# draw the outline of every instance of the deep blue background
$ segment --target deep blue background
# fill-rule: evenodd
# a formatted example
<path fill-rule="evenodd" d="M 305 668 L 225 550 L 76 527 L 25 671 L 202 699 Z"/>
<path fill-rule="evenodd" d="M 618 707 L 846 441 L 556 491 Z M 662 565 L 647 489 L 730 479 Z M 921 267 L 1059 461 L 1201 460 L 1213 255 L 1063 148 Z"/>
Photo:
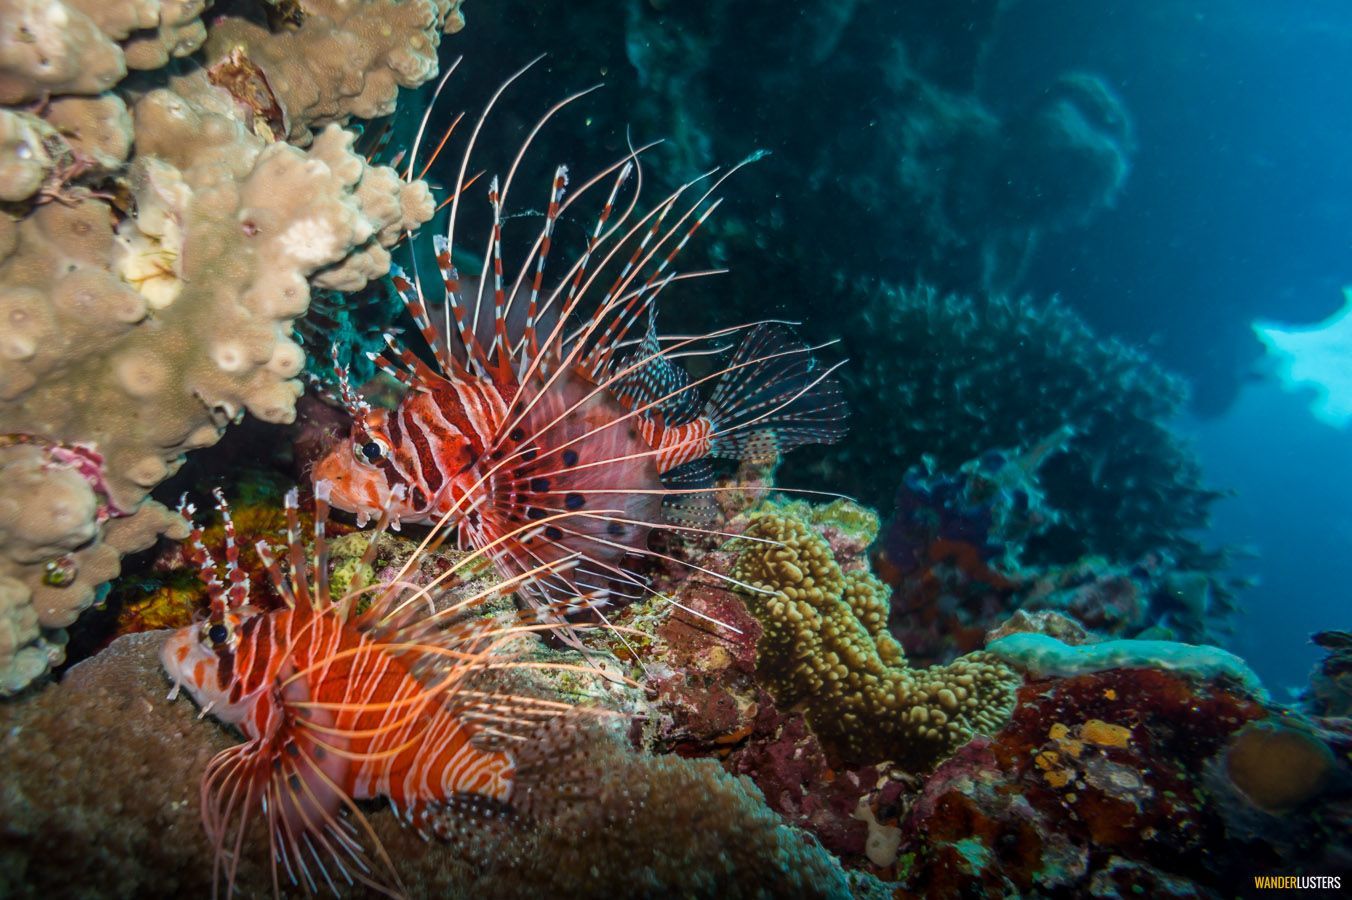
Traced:
<path fill-rule="evenodd" d="M 1217 538 L 1251 547 L 1261 558 L 1240 565 L 1263 582 L 1248 594 L 1233 646 L 1251 660 L 1275 689 L 1302 682 L 1315 655 L 1306 642 L 1309 631 L 1352 625 L 1352 438 L 1312 420 L 1299 397 L 1253 381 L 1265 377 L 1249 324 L 1255 317 L 1304 323 L 1322 318 L 1341 306 L 1341 288 L 1352 276 L 1352 6 L 1328 0 L 1282 3 L 1263 0 L 1072 2 L 1025 0 L 1011 8 L 985 58 L 980 92 L 996 108 L 1025 103 L 1028 91 L 1070 68 L 1101 75 L 1120 93 L 1135 119 L 1138 147 L 1135 166 L 1118 207 L 1086 227 L 1045 241 L 1027 286 L 1033 293 L 1059 293 L 1100 328 L 1139 343 L 1193 380 L 1200 421 L 1192 424 L 1211 483 L 1241 492 L 1217 507 Z"/>

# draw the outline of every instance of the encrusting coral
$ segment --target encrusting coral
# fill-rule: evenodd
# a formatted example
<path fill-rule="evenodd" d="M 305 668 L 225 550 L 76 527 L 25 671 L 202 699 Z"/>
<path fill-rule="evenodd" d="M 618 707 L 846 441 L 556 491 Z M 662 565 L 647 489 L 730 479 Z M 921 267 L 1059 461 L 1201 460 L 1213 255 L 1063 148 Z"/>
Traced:
<path fill-rule="evenodd" d="M 370 164 L 352 150 L 354 135 L 339 128 L 350 116 L 390 113 L 398 86 L 414 86 L 436 74 L 439 33 L 460 23 L 457 4 L 445 2 L 306 4 L 300 19 L 239 39 L 251 26 L 229 3 L 205 25 L 201 0 L 106 4 L 53 0 L 0 0 L 0 102 L 31 106 L 0 110 L 0 440 L 0 578 L 5 579 L 4 627 L 0 629 L 0 694 L 16 691 L 60 658 L 61 630 L 95 600 L 100 584 L 116 574 L 118 555 L 150 545 L 161 531 L 182 531 L 176 519 L 145 497 L 180 465 L 186 452 L 215 443 L 226 426 L 248 413 L 268 422 L 292 421 L 306 355 L 291 333 L 315 289 L 354 291 L 389 271 L 389 246 L 432 215 L 434 205 L 425 183 L 404 183 L 393 169 Z M 247 53 L 309 69 L 291 74 L 292 93 L 274 94 L 268 72 Z M 142 74 L 132 90 L 117 86 L 128 69 L 152 70 L 191 55 L 193 65 Z M 278 140 L 289 132 L 305 149 Z"/>
<path fill-rule="evenodd" d="M 731 576 L 765 593 L 750 594 L 747 604 L 763 625 L 757 665 L 781 708 L 804 707 L 806 720 L 820 740 L 849 763 L 894 762 L 919 768 L 934 764 L 976 734 L 997 731 L 1009 713 L 1020 678 L 999 661 L 981 652 L 970 654 L 944 666 L 920 670 L 908 668 L 901 645 L 886 631 L 890 590 L 868 571 L 842 571 L 827 542 L 798 517 L 777 512 L 756 517 L 745 531 L 746 540 Z"/>

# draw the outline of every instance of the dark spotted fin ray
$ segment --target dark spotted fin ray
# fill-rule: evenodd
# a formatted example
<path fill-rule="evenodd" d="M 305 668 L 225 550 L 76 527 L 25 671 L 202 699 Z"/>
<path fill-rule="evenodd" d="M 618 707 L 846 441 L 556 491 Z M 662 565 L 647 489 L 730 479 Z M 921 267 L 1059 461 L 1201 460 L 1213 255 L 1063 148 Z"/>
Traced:
<path fill-rule="evenodd" d="M 683 464 L 663 474 L 663 484 L 673 491 L 663 497 L 663 512 L 668 524 L 701 530 L 712 528 L 718 520 L 720 512 L 714 494 L 706 489 L 713 486 L 715 479 L 714 465 L 707 457 Z"/>
<path fill-rule="evenodd" d="M 730 376 L 719 381 L 704 410 L 714 427 L 709 455 L 733 459 L 784 451 L 809 443 L 832 443 L 845 435 L 848 413 L 839 382 L 815 360 L 810 348 L 796 339 L 788 330 L 776 324 L 762 324 L 753 329 L 740 345 L 728 367 Z"/>

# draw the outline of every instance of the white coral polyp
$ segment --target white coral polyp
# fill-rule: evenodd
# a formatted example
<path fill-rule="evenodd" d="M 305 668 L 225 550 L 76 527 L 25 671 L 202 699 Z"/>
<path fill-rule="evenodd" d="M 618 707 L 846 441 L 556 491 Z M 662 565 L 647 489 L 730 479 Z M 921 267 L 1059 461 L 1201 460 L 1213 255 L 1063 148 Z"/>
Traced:
<path fill-rule="evenodd" d="M 330 223 L 320 218 L 307 218 L 296 221 L 279 236 L 280 248 L 289 256 L 300 264 L 315 267 L 329 263 L 341 258 L 347 249 L 339 240 Z"/>

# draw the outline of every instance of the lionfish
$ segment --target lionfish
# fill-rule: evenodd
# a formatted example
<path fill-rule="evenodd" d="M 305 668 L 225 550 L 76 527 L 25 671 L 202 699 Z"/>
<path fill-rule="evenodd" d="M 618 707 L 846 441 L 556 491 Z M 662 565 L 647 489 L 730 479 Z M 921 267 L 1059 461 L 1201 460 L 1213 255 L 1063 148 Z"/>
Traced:
<path fill-rule="evenodd" d="M 200 789 L 203 824 L 215 851 L 213 883 L 233 893 L 247 827 L 254 814 L 263 813 L 271 849 L 274 894 L 279 890 L 278 867 L 307 892 L 357 883 L 394 897 L 402 894 L 398 876 L 356 801 L 382 796 L 423 837 L 463 835 L 462 825 L 515 814 L 534 817 L 585 792 L 586 771 L 578 762 L 578 715 L 603 716 L 606 711 L 502 691 L 485 682 L 484 673 L 524 666 L 591 671 L 582 665 L 521 660 L 513 645 L 522 634 L 558 627 L 532 621 L 532 614 L 466 620 L 463 614 L 494 596 L 509 593 L 542 572 L 528 571 L 481 591 L 448 592 L 473 557 L 421 589 L 403 580 L 419 558 L 417 554 L 389 582 L 365 584 L 358 578 L 342 597 L 332 596 L 328 575 L 329 553 L 325 535 L 329 489 L 322 481 L 316 487 L 313 570 L 307 571 L 294 489 L 286 496 L 288 571 L 262 540 L 255 546 L 284 605 L 274 609 L 252 601 L 249 577 L 240 567 L 234 525 L 220 490 L 215 493 L 225 532 L 224 578 L 205 545 L 191 505 L 179 505 L 192 530 L 184 554 L 199 567 L 211 601 L 206 619 L 171 634 L 160 653 L 176 693 L 184 687 L 203 711 L 241 731 L 246 741 L 221 751 L 206 767 Z M 373 537 L 359 571 L 375 558 Z"/>
<path fill-rule="evenodd" d="M 714 459 L 766 458 L 809 442 L 831 443 L 843 436 L 846 411 L 833 367 L 823 368 L 782 322 L 763 321 L 696 336 L 660 336 L 656 329 L 657 298 L 672 283 L 713 272 L 676 272 L 672 262 L 722 201 L 713 196 L 735 168 L 713 181 L 714 171 L 684 184 L 645 214 L 636 214 L 642 182 L 640 155 L 653 144 L 630 151 L 567 194 L 568 169 L 556 168 L 542 225 L 514 277 L 505 274 L 502 213 L 528 145 L 555 113 L 590 91 L 579 92 L 554 105 L 533 127 L 503 179 L 493 178 L 487 192 L 492 220 L 479 279 L 462 279 L 454 263 L 457 217 L 476 140 L 495 103 L 528 66 L 508 79 L 486 105 L 465 148 L 451 195 L 448 229 L 432 239 L 443 307 L 436 323 L 414 253 L 411 275 L 393 266 L 391 280 L 435 361 L 433 365 L 386 336 L 387 350 L 369 356 L 406 389 L 396 409 L 374 408 L 354 391 L 334 354 L 342 402 L 352 417 L 351 433 L 318 462 L 313 476 L 331 483 L 333 504 L 364 519 L 389 506 L 396 520 L 451 528 L 462 545 L 485 549 L 506 576 L 577 554 L 581 564 L 528 585 L 527 601 L 547 604 L 581 591 L 610 597 L 637 596 L 646 584 L 632 563 L 641 557 L 673 559 L 648 545 L 653 530 L 711 532 Z M 584 248 L 551 288 L 544 284 L 556 223 L 575 203 L 609 187 Z M 719 342 L 741 334 L 740 344 L 724 366 L 692 379 L 680 358 L 717 352 Z M 432 109 L 429 103 L 411 150 L 409 177 Z M 464 116 L 454 119 L 437 152 Z M 632 181 L 636 186 L 623 202 L 621 190 Z"/>

